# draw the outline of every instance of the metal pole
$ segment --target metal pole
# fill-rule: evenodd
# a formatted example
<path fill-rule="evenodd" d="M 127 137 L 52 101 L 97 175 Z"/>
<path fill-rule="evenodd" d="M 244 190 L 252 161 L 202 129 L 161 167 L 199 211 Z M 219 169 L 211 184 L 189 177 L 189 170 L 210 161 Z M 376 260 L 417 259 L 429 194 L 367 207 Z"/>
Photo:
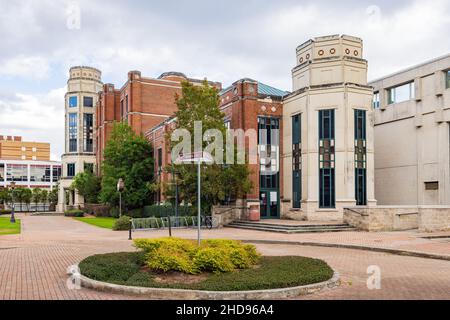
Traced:
<path fill-rule="evenodd" d="M 200 247 L 201 243 L 201 235 L 200 237 L 201 229 L 201 162 L 199 158 L 198 163 L 198 244 Z"/>
<path fill-rule="evenodd" d="M 12 190 L 12 196 L 11 194 L 12 200 L 12 209 L 11 214 L 10 223 L 16 223 L 15 216 L 15 211 L 14 213 L 15 208 L 14 197 L 14 187 Z"/>
<path fill-rule="evenodd" d="M 121 192 L 119 192 L 119 217 L 123 216 L 122 215 L 122 203 L 121 196 Z"/>
<path fill-rule="evenodd" d="M 127 240 L 132 240 L 132 219 L 130 219 L 129 225 L 130 223 L 129 228 L 129 239 Z"/>

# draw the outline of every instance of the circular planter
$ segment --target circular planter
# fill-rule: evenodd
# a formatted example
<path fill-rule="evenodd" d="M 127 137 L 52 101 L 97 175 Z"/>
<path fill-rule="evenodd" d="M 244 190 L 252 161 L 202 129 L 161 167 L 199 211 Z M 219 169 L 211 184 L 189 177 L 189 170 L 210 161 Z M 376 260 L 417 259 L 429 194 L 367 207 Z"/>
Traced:
<path fill-rule="evenodd" d="M 76 271 L 72 271 L 71 275 L 75 281 L 83 287 L 99 291 L 129 295 L 143 296 L 155 299 L 178 300 L 260 300 L 283 299 L 316 293 L 322 290 L 336 287 L 340 285 L 340 274 L 334 270 L 333 277 L 327 281 L 319 283 L 288 288 L 248 291 L 206 291 L 178 289 L 154 288 L 118 285 L 94 280 L 82 275 Z M 79 270 L 78 265 L 71 270 Z"/>

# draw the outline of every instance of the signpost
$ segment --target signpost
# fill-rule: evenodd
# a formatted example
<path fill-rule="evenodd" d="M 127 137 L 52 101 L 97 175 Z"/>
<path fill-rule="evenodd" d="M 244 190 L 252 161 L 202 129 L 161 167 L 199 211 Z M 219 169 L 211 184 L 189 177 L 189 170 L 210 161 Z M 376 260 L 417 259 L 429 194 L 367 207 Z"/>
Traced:
<path fill-rule="evenodd" d="M 201 241 L 201 185 L 201 163 L 212 163 L 214 162 L 212 157 L 209 153 L 205 152 L 196 152 L 181 156 L 177 159 L 175 163 L 197 163 L 198 170 L 197 174 L 198 178 L 198 218 L 197 222 L 198 226 L 198 244 L 200 247 Z"/>

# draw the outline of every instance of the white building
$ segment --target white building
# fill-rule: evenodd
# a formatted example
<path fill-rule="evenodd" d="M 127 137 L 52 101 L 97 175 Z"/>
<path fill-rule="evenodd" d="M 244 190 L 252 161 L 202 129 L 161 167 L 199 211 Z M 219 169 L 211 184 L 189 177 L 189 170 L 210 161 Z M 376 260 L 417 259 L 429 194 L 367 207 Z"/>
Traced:
<path fill-rule="evenodd" d="M 17 187 L 52 189 L 57 186 L 61 173 L 61 163 L 52 161 L 16 160 L 0 160 L 0 187 L 8 187 L 14 181 Z"/>
<path fill-rule="evenodd" d="M 84 203 L 84 199 L 73 191 L 69 189 L 76 174 L 89 170 L 93 171 L 96 161 L 94 137 L 95 139 L 95 110 L 98 98 L 98 92 L 102 90 L 101 72 L 94 68 L 81 66 L 71 68 L 67 91 L 65 98 L 65 153 L 62 157 L 62 177 L 60 182 L 59 199 L 59 203 L 58 207 L 59 211 L 65 211 L 67 204 L 71 207 L 77 207 Z M 66 195 L 69 195 L 68 200 Z"/>

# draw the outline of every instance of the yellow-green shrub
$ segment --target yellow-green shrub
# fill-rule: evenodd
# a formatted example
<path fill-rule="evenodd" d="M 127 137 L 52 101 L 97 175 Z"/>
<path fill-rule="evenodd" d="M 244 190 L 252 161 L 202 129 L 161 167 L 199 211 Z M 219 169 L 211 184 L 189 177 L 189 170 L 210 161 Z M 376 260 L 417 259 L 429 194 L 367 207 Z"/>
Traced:
<path fill-rule="evenodd" d="M 175 238 L 160 238 L 158 239 L 138 239 L 134 241 L 135 246 L 143 250 L 146 254 L 146 265 L 153 270 L 166 272 L 171 271 L 177 271 L 194 274 L 204 271 L 215 272 L 230 272 L 236 269 L 247 269 L 258 262 L 260 255 L 253 245 L 244 245 L 240 241 L 216 239 L 203 241 L 199 248 L 194 241 Z"/>

